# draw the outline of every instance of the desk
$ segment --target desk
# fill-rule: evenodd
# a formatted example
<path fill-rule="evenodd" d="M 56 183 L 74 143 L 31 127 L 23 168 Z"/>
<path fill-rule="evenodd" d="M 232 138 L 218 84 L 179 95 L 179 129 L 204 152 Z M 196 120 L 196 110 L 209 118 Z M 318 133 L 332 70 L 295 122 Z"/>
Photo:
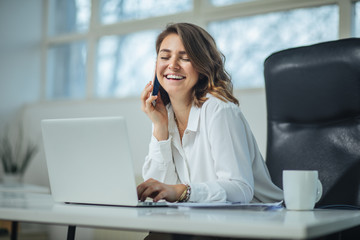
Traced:
<path fill-rule="evenodd" d="M 26 192 L 31 193 L 42 193 L 49 194 L 50 192 L 49 188 L 30 184 L 21 183 L 8 185 L 0 183 L 0 192 L 15 193 L 22 193 Z M 5 229 L 7 230 L 12 232 L 12 237 L 12 239 L 14 235 L 16 239 L 17 233 L 17 222 L 1 222 L 1 218 L 0 220 L 0 226 Z M 13 233 L 10 229 L 15 229 L 16 233 Z M 31 229 L 27 229 L 28 231 L 31 230 L 35 230 L 30 228 Z"/>
<path fill-rule="evenodd" d="M 139 231 L 149 231 L 229 237 L 268 238 L 287 239 L 303 239 L 320 236 L 344 230 L 355 226 L 360 225 L 360 211 L 336 210 L 292 211 L 283 210 L 273 211 L 264 211 L 225 209 L 200 209 L 178 208 L 145 208 L 79 205 L 53 203 L 51 195 L 45 194 L 0 192 L 0 218 L 4 220 L 78 226 L 100 228 L 106 228 Z"/>

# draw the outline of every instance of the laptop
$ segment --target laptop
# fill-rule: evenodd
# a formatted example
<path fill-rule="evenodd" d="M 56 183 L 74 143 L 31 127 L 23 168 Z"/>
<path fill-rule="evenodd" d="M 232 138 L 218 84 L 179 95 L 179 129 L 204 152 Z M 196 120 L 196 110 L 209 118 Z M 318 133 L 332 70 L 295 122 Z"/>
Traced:
<path fill-rule="evenodd" d="M 54 201 L 65 203 L 92 204 L 127 206 L 167 206 L 165 202 L 138 202 L 134 170 L 127 131 L 126 122 L 123 117 L 101 117 L 99 118 L 46 119 L 41 121 L 43 140 L 48 171 L 51 191 Z"/>

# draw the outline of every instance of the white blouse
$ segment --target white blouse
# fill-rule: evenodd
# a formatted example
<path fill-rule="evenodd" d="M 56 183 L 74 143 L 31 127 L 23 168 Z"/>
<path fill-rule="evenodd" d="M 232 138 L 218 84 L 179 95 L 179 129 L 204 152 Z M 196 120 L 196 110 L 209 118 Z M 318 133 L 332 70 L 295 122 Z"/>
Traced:
<path fill-rule="evenodd" d="M 169 138 L 164 141 L 158 141 L 153 135 L 149 147 L 149 152 L 143 167 L 143 179 L 153 178 L 167 184 L 175 184 L 182 183 L 191 185 L 191 193 L 189 201 L 196 202 L 210 202 L 225 201 L 246 203 L 251 202 L 274 202 L 283 199 L 282 190 L 272 183 L 266 166 L 247 122 L 238 106 L 230 102 L 224 102 L 207 93 L 208 100 L 199 108 L 193 105 L 190 112 L 187 129 L 185 130 L 181 145 L 180 136 L 175 121 L 171 104 L 167 105 Z"/>

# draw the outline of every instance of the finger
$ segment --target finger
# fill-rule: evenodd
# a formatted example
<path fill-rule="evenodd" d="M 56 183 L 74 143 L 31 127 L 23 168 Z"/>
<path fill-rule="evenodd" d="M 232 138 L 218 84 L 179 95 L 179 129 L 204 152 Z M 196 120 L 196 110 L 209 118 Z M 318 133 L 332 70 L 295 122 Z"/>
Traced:
<path fill-rule="evenodd" d="M 137 186 L 137 191 L 138 199 L 140 200 L 142 195 L 146 188 L 144 185 L 146 184 L 143 183 Z"/>
<path fill-rule="evenodd" d="M 146 181 L 138 185 L 137 188 L 138 199 L 140 199 L 140 197 L 143 193 L 149 184 L 149 180 Z"/>
<path fill-rule="evenodd" d="M 168 194 L 167 191 L 164 190 L 160 192 L 155 196 L 153 197 L 153 201 L 156 202 L 161 201 L 159 200 L 165 199 L 165 201 Z"/>
<path fill-rule="evenodd" d="M 150 81 L 145 87 L 141 94 L 141 99 L 146 100 L 148 97 L 152 90 L 153 86 Z"/>
<path fill-rule="evenodd" d="M 146 99 L 147 101 L 150 96 L 151 98 L 151 94 L 153 87 L 150 83 L 149 83 L 145 88 L 142 93 L 141 95 L 142 109 L 144 112 L 146 109 Z"/>
<path fill-rule="evenodd" d="M 145 102 L 145 110 L 153 110 L 155 108 L 152 103 L 152 102 L 157 100 L 158 98 L 158 96 L 150 96 Z"/>
<path fill-rule="evenodd" d="M 161 187 L 161 183 L 154 179 L 150 178 L 143 183 L 141 184 L 137 187 L 138 193 L 138 199 L 142 201 L 145 201 L 147 197 L 153 197 L 157 195 L 157 190 L 158 192 Z"/>
<path fill-rule="evenodd" d="M 157 196 L 159 192 L 159 190 L 157 186 L 151 185 L 149 186 L 148 186 L 142 194 L 140 198 L 141 201 L 145 201 L 147 197 L 151 197 L 153 198 Z"/>
<path fill-rule="evenodd" d="M 162 100 L 160 91 L 159 90 L 158 94 L 157 98 L 158 96 L 157 103 L 157 104 L 164 105 L 163 101 Z"/>

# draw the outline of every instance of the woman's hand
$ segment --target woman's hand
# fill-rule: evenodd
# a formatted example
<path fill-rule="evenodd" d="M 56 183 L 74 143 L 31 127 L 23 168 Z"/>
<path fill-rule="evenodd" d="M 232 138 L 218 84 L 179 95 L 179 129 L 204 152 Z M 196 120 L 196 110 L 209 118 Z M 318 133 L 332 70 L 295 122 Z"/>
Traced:
<path fill-rule="evenodd" d="M 156 202 L 162 199 L 163 199 L 169 202 L 174 202 L 178 200 L 182 194 L 187 188 L 186 185 L 182 184 L 172 185 L 165 184 L 151 178 L 141 184 L 137 186 L 138 199 L 142 201 L 145 201 L 147 197 L 153 198 L 153 201 Z"/>
<path fill-rule="evenodd" d="M 167 110 L 164 104 L 161 99 L 160 93 L 156 96 L 152 96 L 151 94 L 153 87 L 153 86 L 150 81 L 144 89 L 141 95 L 142 109 L 142 111 L 146 113 L 153 123 L 154 125 L 154 132 L 153 134 L 157 139 L 159 141 L 168 139 L 168 119 Z M 154 101 L 156 101 L 156 103 L 155 108 L 152 103 Z"/>

